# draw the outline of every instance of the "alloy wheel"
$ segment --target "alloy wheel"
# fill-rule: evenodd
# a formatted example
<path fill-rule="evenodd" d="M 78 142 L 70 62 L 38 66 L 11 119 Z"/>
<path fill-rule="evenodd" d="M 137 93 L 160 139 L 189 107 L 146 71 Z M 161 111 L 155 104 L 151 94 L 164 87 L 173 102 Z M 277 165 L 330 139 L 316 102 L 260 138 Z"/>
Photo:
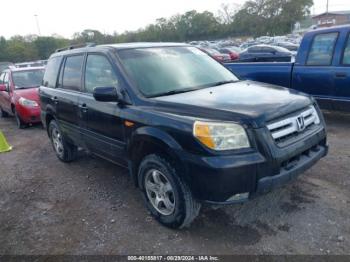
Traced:
<path fill-rule="evenodd" d="M 147 195 L 148 199 L 152 205 L 157 211 L 163 215 L 170 215 L 174 212 L 175 208 L 175 197 L 172 185 L 163 173 L 156 169 L 152 169 L 147 172 L 145 179 L 145 188 Z"/>

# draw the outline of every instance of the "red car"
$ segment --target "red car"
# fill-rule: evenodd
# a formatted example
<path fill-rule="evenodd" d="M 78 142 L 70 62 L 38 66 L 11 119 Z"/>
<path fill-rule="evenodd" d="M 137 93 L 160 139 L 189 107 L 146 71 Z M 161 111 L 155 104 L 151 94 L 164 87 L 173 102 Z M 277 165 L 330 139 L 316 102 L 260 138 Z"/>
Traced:
<path fill-rule="evenodd" d="M 232 61 L 237 60 L 239 59 L 239 55 L 242 50 L 241 50 L 237 47 L 224 47 L 218 50 L 221 51 L 219 52 L 226 54 L 228 54 L 230 57 Z"/>
<path fill-rule="evenodd" d="M 44 72 L 44 67 L 36 67 L 34 68 L 11 68 L 3 71 L 0 76 L 0 112 L 2 117 L 6 117 L 9 115 L 14 115 L 19 128 L 23 128 L 30 124 L 41 122 L 39 100 L 38 88 L 41 84 Z"/>
<path fill-rule="evenodd" d="M 230 56 L 227 54 L 223 54 L 221 53 L 217 50 L 211 48 L 207 48 L 201 47 L 199 49 L 206 53 L 210 56 L 216 60 L 220 62 L 229 62 L 230 60 Z"/>

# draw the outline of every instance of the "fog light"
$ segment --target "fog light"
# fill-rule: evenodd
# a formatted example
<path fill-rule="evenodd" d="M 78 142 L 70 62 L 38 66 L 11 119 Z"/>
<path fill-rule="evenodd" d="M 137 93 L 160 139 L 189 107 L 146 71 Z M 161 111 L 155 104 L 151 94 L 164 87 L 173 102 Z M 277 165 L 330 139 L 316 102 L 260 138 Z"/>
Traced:
<path fill-rule="evenodd" d="M 248 199 L 249 197 L 249 192 L 245 192 L 247 193 L 242 193 L 236 194 L 227 199 L 226 202 L 237 201 L 237 202 L 240 201 L 244 201 Z"/>

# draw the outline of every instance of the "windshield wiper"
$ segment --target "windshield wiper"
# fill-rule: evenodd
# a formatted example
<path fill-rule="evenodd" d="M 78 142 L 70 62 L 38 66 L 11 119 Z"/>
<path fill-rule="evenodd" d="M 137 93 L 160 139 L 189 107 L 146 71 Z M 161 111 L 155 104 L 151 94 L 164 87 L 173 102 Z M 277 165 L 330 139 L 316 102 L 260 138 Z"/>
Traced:
<path fill-rule="evenodd" d="M 165 96 L 177 94 L 193 91 L 200 89 L 202 89 L 197 87 L 195 88 L 187 88 L 175 90 L 168 91 L 166 92 L 160 93 L 153 95 L 147 97 L 151 98 L 154 97 Z"/>
<path fill-rule="evenodd" d="M 234 83 L 238 81 L 236 80 L 228 80 L 226 81 L 221 81 L 210 84 L 210 86 L 218 86 L 230 83 Z"/>
<path fill-rule="evenodd" d="M 22 87 L 18 87 L 14 88 L 17 90 L 20 89 L 24 89 L 37 88 L 41 86 L 23 86 Z"/>

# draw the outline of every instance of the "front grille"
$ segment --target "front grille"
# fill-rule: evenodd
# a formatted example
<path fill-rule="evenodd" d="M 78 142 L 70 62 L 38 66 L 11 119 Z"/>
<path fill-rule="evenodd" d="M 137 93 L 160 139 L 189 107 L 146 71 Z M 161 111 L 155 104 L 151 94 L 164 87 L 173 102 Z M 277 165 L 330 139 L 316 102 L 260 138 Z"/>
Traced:
<path fill-rule="evenodd" d="M 267 127 L 270 132 L 272 137 L 278 145 L 291 140 L 297 138 L 302 135 L 309 132 L 317 125 L 321 123 L 317 112 L 314 106 L 310 106 L 305 110 L 300 113 L 289 116 L 281 120 L 272 123 L 267 125 Z"/>

